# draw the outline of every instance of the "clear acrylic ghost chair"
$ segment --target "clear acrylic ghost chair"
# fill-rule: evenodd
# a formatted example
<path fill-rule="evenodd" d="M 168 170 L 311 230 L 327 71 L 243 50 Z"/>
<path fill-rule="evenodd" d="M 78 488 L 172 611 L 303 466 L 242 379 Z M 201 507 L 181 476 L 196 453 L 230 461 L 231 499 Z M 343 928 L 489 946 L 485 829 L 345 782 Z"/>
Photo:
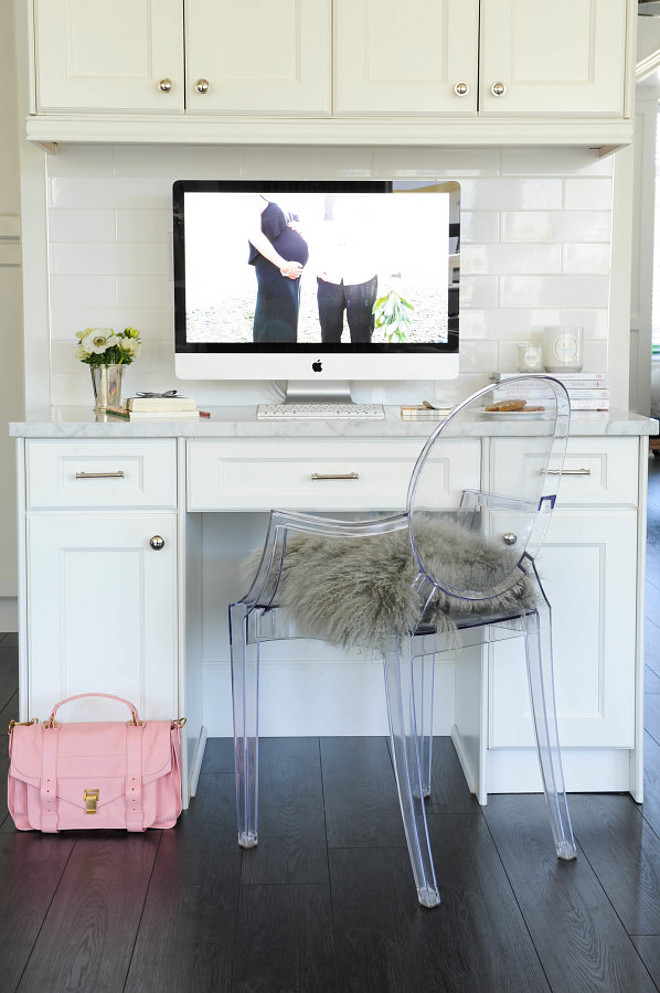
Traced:
<path fill-rule="evenodd" d="M 551 611 L 534 563 L 554 505 L 569 428 L 569 401 L 562 383 L 545 376 L 510 380 L 507 389 L 534 393 L 524 412 L 487 411 L 496 400 L 499 387 L 486 387 L 463 402 L 435 429 L 421 451 L 410 480 L 405 512 L 363 520 L 333 520 L 310 514 L 273 511 L 255 579 L 243 599 L 229 606 L 239 844 L 247 849 L 257 844 L 259 643 L 301 637 L 376 648 L 383 659 L 393 765 L 404 829 L 419 902 L 429 908 L 440 902 L 427 828 L 424 798 L 430 791 L 434 660 L 444 651 L 515 636 L 524 638 L 530 696 L 539 761 L 557 857 L 575 859 L 576 852 L 564 786 L 555 707 L 552 654 Z M 494 486 L 452 493 L 451 476 L 466 440 L 486 437 L 482 473 Z M 362 608 L 365 569 L 375 606 L 371 614 Z M 493 443 L 497 435 L 509 437 L 506 455 L 496 460 Z M 437 464 L 444 465 L 449 486 L 438 486 Z"/>

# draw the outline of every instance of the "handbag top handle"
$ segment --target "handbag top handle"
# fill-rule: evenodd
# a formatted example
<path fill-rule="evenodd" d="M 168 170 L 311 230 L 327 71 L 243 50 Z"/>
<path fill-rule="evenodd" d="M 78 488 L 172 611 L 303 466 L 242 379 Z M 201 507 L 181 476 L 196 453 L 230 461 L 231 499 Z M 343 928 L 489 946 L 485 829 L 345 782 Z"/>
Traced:
<path fill-rule="evenodd" d="M 123 698 L 111 694 L 103 693 L 84 693 L 71 696 L 57 703 L 52 710 L 48 721 L 45 727 L 52 728 L 56 726 L 55 719 L 55 714 L 60 707 L 69 702 L 90 697 L 98 697 L 115 700 L 126 705 L 130 710 L 132 719 L 130 725 L 137 726 L 142 726 L 143 722 L 139 718 L 137 709 L 133 703 Z"/>

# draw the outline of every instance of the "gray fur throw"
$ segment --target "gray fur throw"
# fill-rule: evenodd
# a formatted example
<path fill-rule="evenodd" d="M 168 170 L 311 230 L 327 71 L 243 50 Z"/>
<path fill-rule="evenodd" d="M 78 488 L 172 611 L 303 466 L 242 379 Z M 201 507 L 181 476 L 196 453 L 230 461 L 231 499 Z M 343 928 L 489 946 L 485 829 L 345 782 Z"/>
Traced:
<path fill-rule="evenodd" d="M 411 548 L 409 534 L 406 529 L 374 536 L 341 538 L 311 535 L 289 535 L 277 600 L 302 637 L 316 638 L 345 647 L 357 645 L 383 651 L 395 632 L 404 634 L 412 632 L 420 622 L 433 625 L 441 632 L 452 632 L 460 618 L 476 613 L 484 614 L 502 610 L 519 613 L 536 605 L 537 585 L 519 569 L 512 579 L 511 587 L 493 598 L 474 600 L 459 599 L 438 588 L 422 617 L 423 606 L 412 586 L 419 570 Z M 477 533 L 467 531 L 448 516 L 425 519 L 415 531 L 416 544 L 428 569 L 441 580 L 458 589 L 486 592 L 493 584 L 494 578 L 501 579 L 503 561 L 508 556 L 507 567 L 514 571 L 518 555 L 509 548 Z M 255 568 L 259 558 L 254 556 L 251 563 Z"/>

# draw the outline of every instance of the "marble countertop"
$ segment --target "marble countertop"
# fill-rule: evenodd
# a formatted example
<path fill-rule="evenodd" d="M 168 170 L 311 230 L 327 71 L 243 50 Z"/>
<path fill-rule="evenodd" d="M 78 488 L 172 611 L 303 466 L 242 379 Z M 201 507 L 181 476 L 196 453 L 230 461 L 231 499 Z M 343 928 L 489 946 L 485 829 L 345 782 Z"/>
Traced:
<path fill-rule="evenodd" d="M 437 425 L 438 421 L 428 420 L 414 421 L 402 420 L 399 406 L 385 407 L 385 418 L 381 420 L 286 420 L 277 422 L 257 419 L 255 406 L 210 407 L 211 418 L 197 421 L 138 421 L 96 420 L 92 409 L 81 407 L 59 407 L 36 412 L 25 421 L 9 423 L 9 433 L 12 437 L 65 439 L 90 438 L 175 437 L 205 438 L 230 437 L 427 437 Z M 612 410 L 608 412 L 574 411 L 571 420 L 571 436 L 636 436 L 658 434 L 658 421 L 627 411 Z M 474 434 L 506 436 L 531 434 L 533 430 L 531 422 L 507 420 L 478 422 Z"/>

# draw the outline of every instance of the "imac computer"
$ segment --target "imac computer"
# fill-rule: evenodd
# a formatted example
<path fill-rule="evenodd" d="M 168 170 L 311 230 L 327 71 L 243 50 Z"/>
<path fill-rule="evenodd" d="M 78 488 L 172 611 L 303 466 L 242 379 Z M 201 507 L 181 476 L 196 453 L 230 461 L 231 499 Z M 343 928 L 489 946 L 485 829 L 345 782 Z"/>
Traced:
<path fill-rule="evenodd" d="M 350 401 L 350 383 L 451 379 L 458 375 L 459 352 L 460 190 L 458 182 L 404 181 L 237 181 L 179 180 L 173 185 L 173 227 L 175 315 L 175 373 L 182 380 L 264 380 L 284 382 L 284 397 Z"/>

